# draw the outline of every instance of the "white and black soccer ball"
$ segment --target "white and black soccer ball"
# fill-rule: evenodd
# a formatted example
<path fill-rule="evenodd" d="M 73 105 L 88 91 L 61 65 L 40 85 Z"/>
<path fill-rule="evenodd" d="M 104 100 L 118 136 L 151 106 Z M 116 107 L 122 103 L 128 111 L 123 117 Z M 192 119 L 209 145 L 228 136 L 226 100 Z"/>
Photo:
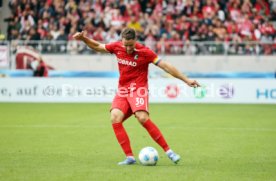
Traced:
<path fill-rule="evenodd" d="M 139 160 L 142 165 L 148 166 L 152 166 L 156 165 L 159 159 L 159 157 L 158 153 L 156 149 L 152 147 L 146 147 L 142 149 L 139 153 Z"/>

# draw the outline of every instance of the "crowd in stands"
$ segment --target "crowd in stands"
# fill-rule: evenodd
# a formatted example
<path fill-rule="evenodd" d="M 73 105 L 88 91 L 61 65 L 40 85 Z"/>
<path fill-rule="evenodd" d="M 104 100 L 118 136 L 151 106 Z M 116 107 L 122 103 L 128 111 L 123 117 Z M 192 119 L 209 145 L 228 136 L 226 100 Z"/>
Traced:
<path fill-rule="evenodd" d="M 207 51 L 211 52 L 224 51 L 239 53 L 237 52 L 252 54 L 261 52 L 264 54 L 276 54 L 276 37 L 275 24 L 272 23 L 276 21 L 276 0 L 157 0 L 10 0 L 9 6 L 13 16 L 5 18 L 8 23 L 8 40 L 59 40 L 73 42 L 72 35 L 78 31 L 86 30 L 87 36 L 101 42 L 109 42 L 119 40 L 122 29 L 126 27 L 133 27 L 138 33 L 138 40 L 144 43 L 158 53 L 195 53 Z M 243 42 L 258 42 L 258 44 L 247 44 Z M 73 43 L 69 44 L 71 48 L 78 46 Z M 206 42 L 205 46 L 200 46 L 201 42 Z"/>

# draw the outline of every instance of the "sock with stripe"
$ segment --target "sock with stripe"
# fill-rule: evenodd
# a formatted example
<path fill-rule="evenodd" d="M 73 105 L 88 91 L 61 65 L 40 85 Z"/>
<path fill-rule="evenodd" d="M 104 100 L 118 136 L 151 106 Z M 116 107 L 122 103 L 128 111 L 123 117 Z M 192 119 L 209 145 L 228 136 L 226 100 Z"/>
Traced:
<path fill-rule="evenodd" d="M 170 149 L 166 141 L 161 132 L 155 124 L 149 119 L 143 124 L 143 126 L 148 132 L 153 139 L 154 140 L 162 147 L 165 152 L 169 150 L 170 150 Z"/>
<path fill-rule="evenodd" d="M 126 156 L 133 156 L 132 150 L 130 145 L 130 141 L 126 131 L 125 130 L 122 123 L 113 123 L 112 126 L 117 139 Z"/>

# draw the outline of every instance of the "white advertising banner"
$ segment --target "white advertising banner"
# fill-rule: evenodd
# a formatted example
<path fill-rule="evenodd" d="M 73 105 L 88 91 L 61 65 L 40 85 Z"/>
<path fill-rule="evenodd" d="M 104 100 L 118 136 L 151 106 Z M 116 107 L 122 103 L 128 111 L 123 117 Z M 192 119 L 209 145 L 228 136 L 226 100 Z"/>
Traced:
<path fill-rule="evenodd" d="M 165 79 L 150 79 L 149 82 L 150 102 L 163 103 L 263 103 L 276 104 L 276 79 L 198 79 L 198 81 L 202 86 L 199 88 L 194 89 L 189 87 L 177 79 Z M 28 78 L 2 78 L 0 81 L 0 102 L 100 102 L 111 102 L 117 90 L 117 79 L 109 78 Z"/>
<path fill-rule="evenodd" d="M 8 67 L 9 65 L 8 56 L 9 58 L 8 53 L 8 46 L 0 46 L 0 67 Z"/>

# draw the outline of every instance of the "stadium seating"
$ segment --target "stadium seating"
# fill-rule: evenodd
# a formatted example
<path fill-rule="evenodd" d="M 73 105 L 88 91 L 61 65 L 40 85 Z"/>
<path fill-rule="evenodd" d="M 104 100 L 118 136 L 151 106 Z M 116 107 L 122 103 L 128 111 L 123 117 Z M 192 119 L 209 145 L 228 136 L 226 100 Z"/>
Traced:
<path fill-rule="evenodd" d="M 118 40 L 121 30 L 126 27 L 132 27 L 136 29 L 139 35 L 139 41 L 143 42 L 158 53 L 175 54 L 222 54 L 226 51 L 230 54 L 274 54 L 276 51 L 276 32 L 273 23 L 276 19 L 276 1 L 264 0 L 231 0 L 227 1 L 221 0 L 143 0 L 131 1 L 99 0 L 95 1 L 85 0 L 70 0 L 66 1 L 56 0 L 44 0 L 40 1 L 10 1 L 9 5 L 12 12 L 12 16 L 6 19 L 8 22 L 8 40 L 25 40 L 29 41 L 40 40 L 48 40 L 67 41 L 60 46 L 50 44 L 49 46 L 40 47 L 45 53 L 73 51 L 77 49 L 78 54 L 86 51 L 84 47 L 78 48 L 72 41 L 72 35 L 77 31 L 86 30 L 88 36 L 98 41 L 107 42 Z M 202 45 L 197 42 L 209 42 Z M 232 42 L 225 45 L 222 43 Z M 250 44 L 246 42 L 255 42 Z M 34 47 L 38 44 L 32 44 Z"/>

